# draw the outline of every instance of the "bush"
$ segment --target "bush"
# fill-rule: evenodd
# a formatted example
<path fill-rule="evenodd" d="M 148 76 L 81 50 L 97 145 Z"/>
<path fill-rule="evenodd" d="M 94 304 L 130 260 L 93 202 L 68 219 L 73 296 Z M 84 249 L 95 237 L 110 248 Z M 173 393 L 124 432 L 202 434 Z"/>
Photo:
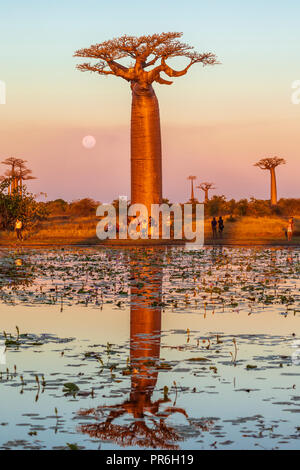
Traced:
<path fill-rule="evenodd" d="M 69 205 L 68 202 L 67 202 L 62 199 L 57 199 L 53 201 L 48 201 L 46 204 L 46 206 L 51 214 L 54 215 L 60 215 L 65 214 L 68 209 Z"/>
<path fill-rule="evenodd" d="M 74 201 L 70 203 L 68 212 L 72 215 L 79 216 L 87 216 L 96 215 L 96 209 L 98 205 L 98 203 L 93 200 L 89 198 L 85 198 L 80 200 Z"/>

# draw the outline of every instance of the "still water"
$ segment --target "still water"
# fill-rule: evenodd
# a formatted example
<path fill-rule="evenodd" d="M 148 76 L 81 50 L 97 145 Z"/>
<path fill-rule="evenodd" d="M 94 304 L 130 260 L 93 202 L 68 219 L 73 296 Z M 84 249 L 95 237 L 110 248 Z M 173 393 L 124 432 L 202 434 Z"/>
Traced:
<path fill-rule="evenodd" d="M 139 449 L 299 449 L 300 425 L 300 280 L 300 249 L 206 247 L 197 251 L 179 247 L 162 249 L 127 249 L 87 248 L 0 250 L 0 449 Z"/>

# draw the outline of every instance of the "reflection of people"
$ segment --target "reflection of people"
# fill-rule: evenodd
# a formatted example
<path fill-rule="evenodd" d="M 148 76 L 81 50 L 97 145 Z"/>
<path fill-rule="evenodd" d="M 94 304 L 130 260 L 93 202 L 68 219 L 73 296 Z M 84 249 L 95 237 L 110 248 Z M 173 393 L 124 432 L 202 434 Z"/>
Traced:
<path fill-rule="evenodd" d="M 217 238 L 217 222 L 215 217 L 214 216 L 211 222 L 212 231 L 213 239 Z"/>
<path fill-rule="evenodd" d="M 17 236 L 17 239 L 22 241 L 23 240 L 22 231 L 22 227 L 23 225 L 21 220 L 17 219 L 15 223 L 15 228 Z"/>
<path fill-rule="evenodd" d="M 287 233 L 288 241 L 291 241 L 293 233 L 294 225 L 294 221 L 293 217 L 290 217 L 289 222 L 288 220 Z"/>
<path fill-rule="evenodd" d="M 218 226 L 219 234 L 220 238 L 223 238 L 224 222 L 222 218 L 222 216 L 220 216 L 218 220 Z"/>

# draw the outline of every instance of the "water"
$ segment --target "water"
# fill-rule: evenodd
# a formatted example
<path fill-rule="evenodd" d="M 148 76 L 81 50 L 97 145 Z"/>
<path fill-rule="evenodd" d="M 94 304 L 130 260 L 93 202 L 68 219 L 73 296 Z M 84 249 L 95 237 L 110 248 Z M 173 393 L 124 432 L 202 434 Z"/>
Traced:
<path fill-rule="evenodd" d="M 0 258 L 0 449 L 61 449 L 65 448 L 108 449 L 164 448 L 170 449 L 298 449 L 300 433 L 300 347 L 299 336 L 300 314 L 299 294 L 300 248 L 210 248 L 191 250 L 179 247 L 160 249 L 128 249 L 86 248 L 1 250 Z"/>

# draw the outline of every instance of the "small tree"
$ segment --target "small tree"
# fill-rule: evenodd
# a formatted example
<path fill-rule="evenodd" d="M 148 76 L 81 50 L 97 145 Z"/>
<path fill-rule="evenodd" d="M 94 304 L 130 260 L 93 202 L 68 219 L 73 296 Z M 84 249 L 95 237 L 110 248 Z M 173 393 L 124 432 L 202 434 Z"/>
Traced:
<path fill-rule="evenodd" d="M 271 179 L 270 178 L 271 186 L 271 193 L 270 197 L 271 205 L 277 205 L 277 190 L 276 179 L 275 168 L 278 166 L 286 163 L 285 159 L 276 156 L 274 157 L 263 158 L 253 165 L 265 170 L 269 170 Z"/>
<path fill-rule="evenodd" d="M 69 211 L 71 215 L 78 216 L 88 216 L 95 215 L 97 206 L 98 206 L 97 202 L 90 198 L 85 198 L 83 199 L 74 201 L 70 203 L 69 207 Z"/>
<path fill-rule="evenodd" d="M 208 195 L 208 191 L 212 189 L 216 189 L 214 185 L 214 183 L 208 182 L 202 182 L 204 183 L 199 183 L 201 184 L 196 187 L 201 190 L 205 192 L 204 193 L 205 199 L 204 197 L 204 202 L 207 203 L 209 199 Z"/>

